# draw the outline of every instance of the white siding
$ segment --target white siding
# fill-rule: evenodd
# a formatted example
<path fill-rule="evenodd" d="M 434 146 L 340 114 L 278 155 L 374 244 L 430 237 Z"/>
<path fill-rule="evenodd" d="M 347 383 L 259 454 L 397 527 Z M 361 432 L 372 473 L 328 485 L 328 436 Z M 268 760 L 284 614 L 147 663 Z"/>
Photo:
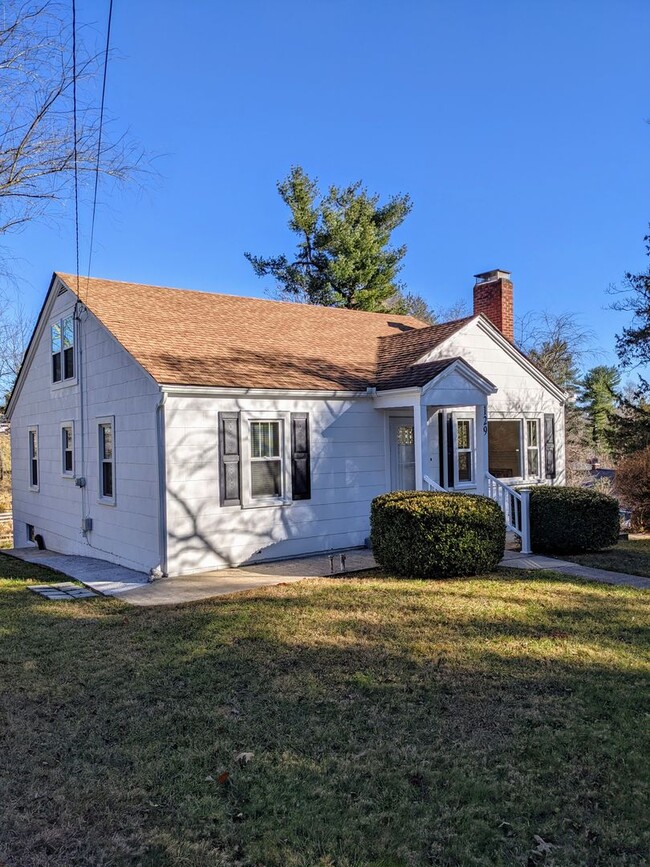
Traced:
<path fill-rule="evenodd" d="M 93 530 L 84 537 L 81 532 L 82 508 L 82 490 L 61 473 L 61 422 L 74 421 L 75 474 L 81 475 L 81 436 L 80 391 L 78 384 L 52 388 L 49 322 L 74 309 L 74 297 L 68 290 L 56 300 L 17 399 L 11 421 L 14 543 L 18 548 L 26 545 L 26 523 L 32 524 L 51 550 L 106 559 L 133 568 L 147 571 L 159 563 L 157 459 L 155 413 L 159 390 L 156 384 L 91 314 L 85 314 L 81 325 L 84 371 L 86 464 L 83 473 L 88 482 L 85 491 L 87 506 L 85 514 L 93 519 Z M 98 504 L 99 478 L 97 417 L 113 416 L 115 421 L 115 506 Z M 27 428 L 36 423 L 39 429 L 39 461 L 40 483 L 38 492 L 29 489 Z M 78 345 L 75 360 L 79 364 Z"/>
<path fill-rule="evenodd" d="M 442 344 L 429 352 L 425 358 L 431 360 L 448 357 L 460 356 L 498 388 L 497 393 L 488 397 L 488 412 L 490 418 L 542 418 L 544 413 L 551 413 L 555 416 L 556 436 L 556 459 L 557 475 L 554 484 L 565 484 L 565 444 L 564 411 L 562 403 L 555 397 L 520 363 L 505 350 L 482 328 L 476 320 L 473 320 Z"/>
<path fill-rule="evenodd" d="M 169 574 L 183 574 L 248 561 L 287 557 L 325 550 L 363 545 L 369 533 L 369 511 L 372 498 L 387 490 L 387 470 L 385 452 L 385 418 L 383 413 L 374 409 L 371 400 L 292 400 L 232 399 L 186 396 L 169 396 L 165 408 L 166 430 L 169 550 L 168 567 Z M 288 505 L 259 508 L 220 507 L 219 497 L 218 411 L 259 411 L 308 412 L 310 420 L 312 493 L 310 500 L 292 502 Z"/>

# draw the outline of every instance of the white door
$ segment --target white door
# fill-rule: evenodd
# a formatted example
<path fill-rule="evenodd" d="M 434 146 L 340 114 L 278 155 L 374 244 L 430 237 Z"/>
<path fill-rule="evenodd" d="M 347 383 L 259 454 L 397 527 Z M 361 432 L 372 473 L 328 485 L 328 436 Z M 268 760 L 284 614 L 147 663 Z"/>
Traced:
<path fill-rule="evenodd" d="M 390 417 L 390 447 L 391 469 L 391 490 L 415 490 L 415 452 L 414 429 L 412 418 L 407 417 Z"/>

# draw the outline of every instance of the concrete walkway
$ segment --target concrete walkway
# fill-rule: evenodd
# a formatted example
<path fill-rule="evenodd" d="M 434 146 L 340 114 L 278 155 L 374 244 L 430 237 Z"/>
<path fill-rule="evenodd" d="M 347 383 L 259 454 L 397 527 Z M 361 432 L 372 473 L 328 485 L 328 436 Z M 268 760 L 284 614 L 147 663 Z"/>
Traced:
<path fill-rule="evenodd" d="M 513 551 L 506 551 L 499 566 L 527 570 L 549 570 L 585 579 L 609 584 L 630 586 L 640 589 L 650 589 L 650 579 L 641 576 L 593 568 L 572 562 L 535 554 L 526 555 Z"/>
<path fill-rule="evenodd" d="M 35 547 L 12 549 L 0 549 L 0 553 L 37 565 L 47 567 L 76 580 L 104 595 L 121 596 L 140 588 L 149 586 L 149 579 L 146 573 L 137 571 L 95 558 L 61 554 L 46 550 L 40 550 Z"/>
<path fill-rule="evenodd" d="M 375 568 L 377 565 L 371 552 L 366 549 L 356 549 L 334 553 L 332 563 L 328 554 L 210 571 L 179 577 L 163 578 L 150 582 L 146 574 L 95 559 L 62 554 L 30 548 L 5 550 L 1 552 L 28 562 L 54 569 L 103 594 L 118 597 L 132 604 L 145 606 L 177 604 L 312 578 L 339 575 Z"/>
<path fill-rule="evenodd" d="M 340 575 L 377 568 L 372 552 L 364 548 L 334 553 L 332 562 L 327 554 L 205 572 L 179 577 L 163 578 L 150 583 L 146 574 L 95 559 L 26 548 L 7 550 L 2 552 L 28 562 L 48 567 L 77 580 L 99 593 L 117 597 L 132 604 L 144 606 L 177 604 L 312 578 Z M 590 568 L 574 563 L 540 555 L 523 555 L 518 552 L 507 550 L 500 566 L 524 570 L 551 570 L 583 579 L 650 590 L 650 579 L 627 574 Z"/>

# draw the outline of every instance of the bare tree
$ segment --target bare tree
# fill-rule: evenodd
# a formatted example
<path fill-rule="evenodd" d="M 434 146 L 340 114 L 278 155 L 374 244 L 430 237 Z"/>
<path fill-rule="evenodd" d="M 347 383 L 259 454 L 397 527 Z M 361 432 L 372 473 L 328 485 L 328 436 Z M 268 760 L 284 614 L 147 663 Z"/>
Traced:
<path fill-rule="evenodd" d="M 598 353 L 594 350 L 595 336 L 592 331 L 582 326 L 579 317 L 572 313 L 554 314 L 547 312 L 530 312 L 517 321 L 517 344 L 540 369 L 569 395 L 565 408 L 566 454 L 567 477 L 570 484 L 582 484 L 590 478 L 587 471 L 587 461 L 593 456 L 593 445 L 590 440 L 586 412 L 576 405 L 580 391 L 582 371 L 588 359 L 592 358 Z"/>
<path fill-rule="evenodd" d="M 12 387 L 21 365 L 26 347 L 33 328 L 33 321 L 21 301 L 18 291 L 2 290 L 0 294 L 0 407 L 4 406 L 6 396 Z"/>
<path fill-rule="evenodd" d="M 100 140 L 99 169 L 104 174 L 120 181 L 130 177 L 140 161 L 140 154 L 124 136 L 112 140 L 105 134 L 100 138 L 100 116 L 97 84 L 104 52 L 92 53 L 78 37 L 76 70 L 72 58 L 72 34 L 68 7 L 54 2 L 26 0 L 5 0 L 0 11 L 0 235 L 17 228 L 51 211 L 52 206 L 70 196 L 75 160 L 81 178 L 95 171 Z M 77 132 L 75 141 L 73 118 L 73 93 L 75 80 L 77 92 Z"/>

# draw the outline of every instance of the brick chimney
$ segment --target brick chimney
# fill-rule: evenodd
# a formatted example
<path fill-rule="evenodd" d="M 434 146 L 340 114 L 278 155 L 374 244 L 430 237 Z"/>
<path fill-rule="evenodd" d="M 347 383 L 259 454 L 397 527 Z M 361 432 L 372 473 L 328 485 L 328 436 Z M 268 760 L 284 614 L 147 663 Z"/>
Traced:
<path fill-rule="evenodd" d="M 474 315 L 482 313 L 499 329 L 508 340 L 514 342 L 513 289 L 513 284 L 510 279 L 510 272 L 498 269 L 475 275 L 476 282 L 474 288 Z"/>

